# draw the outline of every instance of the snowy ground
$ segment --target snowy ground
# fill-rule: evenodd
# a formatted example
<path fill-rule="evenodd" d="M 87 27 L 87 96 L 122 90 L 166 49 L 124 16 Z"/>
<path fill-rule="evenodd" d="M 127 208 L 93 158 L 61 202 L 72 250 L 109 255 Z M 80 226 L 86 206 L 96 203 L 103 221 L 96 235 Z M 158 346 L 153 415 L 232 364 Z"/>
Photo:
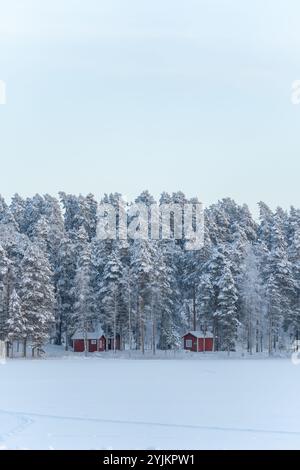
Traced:
<path fill-rule="evenodd" d="M 243 359 L 161 360 L 140 360 L 69 357 L 64 359 L 30 360 L 15 359 L 0 367 L 0 449 L 139 449 L 240 449 L 300 449 L 300 409 L 299 404 L 300 382 L 300 366 L 295 366 L 288 359 L 252 360 Z"/>

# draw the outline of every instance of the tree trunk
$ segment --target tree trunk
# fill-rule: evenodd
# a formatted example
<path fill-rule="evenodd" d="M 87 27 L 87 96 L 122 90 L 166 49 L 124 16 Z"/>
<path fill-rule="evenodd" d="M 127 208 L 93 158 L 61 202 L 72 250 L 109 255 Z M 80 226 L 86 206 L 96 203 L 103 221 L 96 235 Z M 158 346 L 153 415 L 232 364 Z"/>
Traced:
<path fill-rule="evenodd" d="M 136 325 L 135 332 L 135 348 L 136 350 L 140 349 L 140 301 L 139 296 L 137 296 L 136 303 L 136 322 L 135 327 Z"/>
<path fill-rule="evenodd" d="M 153 355 L 157 354 L 156 353 L 156 320 L 154 316 L 153 315 L 152 334 L 152 345 Z"/>
<path fill-rule="evenodd" d="M 216 319 L 214 319 L 213 329 L 214 343 L 213 347 L 214 351 L 214 352 L 219 351 L 219 331 L 218 324 Z"/>
<path fill-rule="evenodd" d="M 115 293 L 114 304 L 114 314 L 113 331 L 113 350 L 115 354 L 116 352 L 116 330 L 117 312 L 117 302 L 116 295 Z"/>
<path fill-rule="evenodd" d="M 272 335 L 271 328 L 269 325 L 269 332 L 268 339 L 269 343 L 268 345 L 269 355 L 273 354 L 272 353 Z"/>
<path fill-rule="evenodd" d="M 256 353 L 260 352 L 259 351 L 259 324 L 257 320 L 256 325 Z"/>
<path fill-rule="evenodd" d="M 27 354 L 27 341 L 28 340 L 24 339 L 23 344 L 23 357 L 26 358 Z"/>
<path fill-rule="evenodd" d="M 69 336 L 68 329 L 66 326 L 65 337 L 65 351 L 68 351 L 69 349 Z"/>
<path fill-rule="evenodd" d="M 129 349 L 130 351 L 132 346 L 132 342 L 131 319 L 131 297 L 130 288 L 129 286 L 128 299 L 128 335 Z"/>
<path fill-rule="evenodd" d="M 252 354 L 252 322 L 251 307 L 249 308 L 248 306 L 248 351 L 251 356 Z"/>
<path fill-rule="evenodd" d="M 144 342 L 145 340 L 144 335 L 145 337 L 144 326 L 144 302 L 142 297 L 141 296 L 140 303 L 140 342 L 142 354 L 146 353 L 145 352 L 145 346 Z"/>
<path fill-rule="evenodd" d="M 105 351 L 108 351 L 108 329 L 106 325 L 105 332 Z"/>
<path fill-rule="evenodd" d="M 84 350 L 85 356 L 87 356 L 88 350 L 88 345 L 87 330 L 85 326 L 84 331 Z"/>
<path fill-rule="evenodd" d="M 194 285 L 193 287 L 193 330 L 195 331 L 197 330 L 197 326 L 196 309 L 196 289 Z"/>
<path fill-rule="evenodd" d="M 62 345 L 62 323 L 61 319 L 59 319 L 57 327 L 55 342 L 56 345 Z"/>

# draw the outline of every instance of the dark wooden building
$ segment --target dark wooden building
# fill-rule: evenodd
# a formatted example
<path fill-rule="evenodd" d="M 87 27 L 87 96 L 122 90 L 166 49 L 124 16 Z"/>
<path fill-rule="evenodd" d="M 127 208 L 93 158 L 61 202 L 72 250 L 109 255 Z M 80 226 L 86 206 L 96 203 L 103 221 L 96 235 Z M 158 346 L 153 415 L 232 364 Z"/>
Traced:
<path fill-rule="evenodd" d="M 110 337 L 106 338 L 101 328 L 98 328 L 94 331 L 90 331 L 85 334 L 83 331 L 77 330 L 72 338 L 74 352 L 85 352 L 85 339 L 87 342 L 87 348 L 88 352 L 102 352 L 108 350 L 120 350 L 121 343 L 120 340 L 120 335 L 116 335 L 116 346 L 114 349 L 114 338 Z"/>
<path fill-rule="evenodd" d="M 214 351 L 214 339 L 212 333 L 208 332 L 204 335 L 203 331 L 188 331 L 183 337 L 183 343 L 184 349 L 195 352 Z"/>

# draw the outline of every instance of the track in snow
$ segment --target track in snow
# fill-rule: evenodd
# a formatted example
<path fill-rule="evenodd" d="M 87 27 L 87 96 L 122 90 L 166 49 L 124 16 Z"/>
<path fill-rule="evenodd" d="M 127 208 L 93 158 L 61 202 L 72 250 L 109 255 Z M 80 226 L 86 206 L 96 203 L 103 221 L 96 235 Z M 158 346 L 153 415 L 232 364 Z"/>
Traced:
<path fill-rule="evenodd" d="M 0 414 L 6 414 L 11 416 L 15 416 L 21 419 L 22 422 L 11 431 L 7 433 L 0 435 L 0 441 L 4 437 L 10 437 L 22 431 L 35 422 L 34 418 L 57 420 L 77 421 L 107 423 L 111 424 L 126 425 L 148 426 L 155 427 L 180 428 L 206 430 L 211 431 L 232 432 L 255 433 L 265 434 L 286 435 L 300 436 L 300 431 L 273 430 L 267 429 L 244 428 L 201 425 L 186 424 L 153 422 L 143 421 L 119 420 L 87 417 L 76 417 L 52 415 L 39 413 L 28 413 L 20 411 L 14 411 L 0 410 Z"/>
<path fill-rule="evenodd" d="M 9 412 L 2 410 L 0 410 L 0 414 L 4 414 L 12 416 L 17 418 L 18 422 L 18 424 L 11 429 L 5 432 L 0 434 L 0 446 L 2 447 L 1 443 L 3 443 L 8 439 L 15 436 L 16 435 L 22 433 L 26 428 L 32 424 L 33 424 L 34 420 L 28 415 L 24 413 L 19 413 Z"/>

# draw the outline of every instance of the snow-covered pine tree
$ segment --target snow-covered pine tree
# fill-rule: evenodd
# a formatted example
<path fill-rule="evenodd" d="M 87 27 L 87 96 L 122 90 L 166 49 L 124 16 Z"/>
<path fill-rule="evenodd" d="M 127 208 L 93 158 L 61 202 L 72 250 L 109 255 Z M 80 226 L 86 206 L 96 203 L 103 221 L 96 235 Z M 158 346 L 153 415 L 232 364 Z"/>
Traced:
<path fill-rule="evenodd" d="M 122 280 L 121 280 L 123 296 L 124 306 L 124 318 L 128 317 L 125 323 L 123 336 L 125 334 L 128 344 L 129 350 L 133 349 L 133 330 L 135 319 L 135 312 L 133 302 L 134 284 L 130 267 L 126 264 L 123 263 L 122 276 Z"/>
<path fill-rule="evenodd" d="M 258 205 L 259 207 L 259 214 L 260 224 L 258 228 L 258 238 L 260 243 L 264 243 L 269 251 L 271 248 L 271 237 L 273 222 L 273 214 L 271 210 L 265 203 L 261 201 Z"/>
<path fill-rule="evenodd" d="M 152 283 L 152 290 L 151 295 L 152 299 L 151 306 L 151 314 L 153 326 L 152 343 L 153 352 L 155 352 L 156 344 L 156 338 L 157 322 L 159 326 L 159 338 L 158 347 L 164 350 L 171 349 L 179 346 L 183 323 L 180 314 L 179 300 L 180 296 L 176 258 L 180 250 L 176 245 L 174 241 L 166 241 L 159 244 L 156 250 L 154 269 L 154 275 Z"/>
<path fill-rule="evenodd" d="M 209 253 L 208 260 L 204 264 L 200 274 L 199 272 L 199 289 L 201 286 L 202 292 L 206 291 L 206 298 L 200 298 L 201 294 L 199 290 L 198 301 L 200 306 L 202 303 L 202 310 L 205 315 L 205 312 L 207 321 L 211 315 L 212 319 L 208 326 L 211 327 L 215 338 L 215 350 L 219 350 L 221 347 L 222 327 L 219 316 L 217 313 L 218 309 L 218 298 L 220 290 L 220 279 L 222 278 L 225 268 L 228 264 L 228 260 L 229 254 L 224 244 L 220 244 L 220 245 L 212 247 Z M 201 285 L 203 281 L 204 285 Z M 210 316 L 209 314 L 210 309 Z"/>
<path fill-rule="evenodd" d="M 215 307 L 215 291 L 210 274 L 210 273 L 203 270 L 199 276 L 198 293 L 197 302 L 199 310 L 199 318 L 200 328 L 206 332 L 208 329 L 213 330 L 213 315 Z M 192 327 L 190 325 L 190 330 Z"/>
<path fill-rule="evenodd" d="M 5 218 L 7 213 L 8 207 L 7 203 L 6 203 L 4 198 L 0 194 L 0 222 Z"/>
<path fill-rule="evenodd" d="M 21 273 L 20 289 L 19 293 L 21 300 L 21 308 L 27 320 L 27 335 L 26 339 L 31 342 L 32 353 L 34 356 L 35 350 L 39 354 L 44 343 L 48 340 L 51 328 L 54 323 L 54 298 L 53 275 L 48 260 L 40 248 L 34 244 L 30 244 L 27 249 L 22 260 L 20 269 Z"/>
<path fill-rule="evenodd" d="M 8 316 L 8 300 L 9 296 L 8 289 L 9 288 L 8 283 L 8 277 L 10 262 L 4 249 L 0 244 L 0 340 L 4 341 L 6 337 L 6 323 Z"/>
<path fill-rule="evenodd" d="M 23 355 L 26 356 L 26 339 L 28 335 L 27 326 L 27 319 L 21 308 L 21 301 L 15 289 L 14 289 L 10 298 L 9 309 L 9 315 L 6 326 L 7 338 L 11 344 L 11 355 L 13 358 L 14 349 L 13 349 L 15 341 L 22 342 L 24 347 L 23 351 Z"/>
<path fill-rule="evenodd" d="M 46 216 L 42 215 L 38 220 L 34 226 L 32 228 L 31 233 L 32 239 L 36 245 L 38 245 L 45 254 L 47 256 L 48 256 L 49 250 L 48 239 L 49 225 Z"/>
<path fill-rule="evenodd" d="M 295 208 L 291 205 L 288 221 L 288 229 L 287 234 L 288 244 L 290 247 L 293 243 L 294 237 L 295 237 L 295 233 L 300 230 L 300 210 Z"/>
<path fill-rule="evenodd" d="M 283 332 L 284 316 L 290 316 L 292 305 L 296 287 L 293 276 L 292 267 L 288 259 L 287 250 L 287 243 L 285 226 L 282 222 L 281 214 L 276 214 L 273 220 L 273 224 L 271 232 L 271 248 L 265 268 L 264 274 L 266 278 L 267 288 L 268 322 L 269 329 L 268 334 L 269 353 L 283 346 Z"/>
<path fill-rule="evenodd" d="M 96 236 L 97 214 L 97 202 L 94 197 L 93 194 L 89 193 L 83 200 L 81 203 L 81 208 L 83 213 L 84 225 L 84 226 L 86 230 L 90 241 Z"/>
<path fill-rule="evenodd" d="M 241 297 L 241 319 L 246 334 L 247 350 L 251 355 L 253 351 L 260 352 L 263 350 L 263 331 L 265 322 L 266 306 L 265 297 L 266 299 L 266 293 L 264 288 L 261 274 L 257 250 L 253 245 L 249 244 L 246 247 L 245 256 L 242 265 L 242 274 L 240 278 L 239 289 Z"/>
<path fill-rule="evenodd" d="M 80 227 L 84 225 L 84 220 L 78 196 L 73 195 L 64 193 L 63 191 L 59 193 L 61 203 L 62 203 L 64 210 L 64 220 L 65 230 L 68 232 L 76 232 Z"/>
<path fill-rule="evenodd" d="M 47 246 L 48 256 L 52 270 L 55 272 L 57 268 L 58 264 L 57 260 L 58 252 L 61 242 L 65 235 L 64 223 L 60 205 L 58 200 L 48 194 L 44 195 L 45 205 L 45 217 L 47 221 L 48 226 L 47 231 Z"/>
<path fill-rule="evenodd" d="M 77 254 L 76 256 L 75 244 L 66 234 L 62 239 L 58 251 L 55 275 L 56 283 L 56 321 L 56 333 L 55 340 L 56 344 L 61 345 L 64 336 L 66 350 L 68 350 L 71 340 L 71 336 L 74 331 L 74 320 L 73 316 L 75 307 L 75 286 L 76 266 Z"/>
<path fill-rule="evenodd" d="M 24 233 L 25 229 L 25 208 L 26 204 L 24 199 L 19 196 L 19 194 L 14 194 L 14 195 L 11 200 L 10 209 L 11 212 L 17 225 L 18 229 L 21 233 Z"/>
<path fill-rule="evenodd" d="M 60 192 L 59 195 L 64 208 L 64 216 L 65 228 L 67 232 L 76 232 L 82 227 L 84 228 L 87 234 L 89 242 L 96 234 L 97 212 L 97 203 L 93 195 L 89 194 L 85 197 L 81 195 L 77 196 L 64 193 L 65 192 Z"/>
<path fill-rule="evenodd" d="M 136 343 L 144 354 L 145 348 L 145 325 L 148 315 L 151 311 L 151 298 L 153 283 L 154 269 L 157 244 L 154 240 L 135 239 L 130 248 L 130 256 L 132 276 L 135 284 L 134 297 L 136 309 L 136 322 L 135 335 Z"/>
<path fill-rule="evenodd" d="M 219 292 L 217 302 L 217 310 L 214 315 L 218 317 L 218 321 L 220 326 L 221 336 L 221 347 L 229 353 L 233 349 L 235 348 L 235 342 L 237 338 L 237 334 L 239 323 L 237 316 L 237 305 L 238 295 L 236 285 L 228 263 L 224 267 L 223 274 L 219 281 Z"/>
<path fill-rule="evenodd" d="M 91 279 L 91 245 L 86 241 L 81 248 L 78 258 L 74 286 L 75 284 L 75 298 L 74 315 L 69 320 L 70 326 L 81 331 L 84 335 L 85 353 L 88 353 L 87 337 L 87 333 L 93 329 L 93 324 L 95 321 L 95 299 Z"/>
<path fill-rule="evenodd" d="M 300 225 L 298 229 L 295 225 L 295 227 L 291 234 L 290 241 L 290 245 L 288 251 L 288 259 L 291 264 L 294 284 L 294 290 L 293 294 L 291 298 L 291 307 L 285 316 L 284 323 L 285 328 L 289 331 L 292 336 L 293 341 L 300 341 Z"/>
<path fill-rule="evenodd" d="M 128 330 L 128 319 L 126 307 L 124 299 L 124 294 L 122 290 L 124 278 L 123 277 L 123 268 L 119 250 L 113 250 L 109 256 L 104 269 L 100 292 L 102 308 L 102 324 L 107 337 L 113 337 L 113 348 L 116 349 L 116 339 L 118 333 L 122 338 L 122 333 Z"/>
<path fill-rule="evenodd" d="M 24 227 L 23 226 L 24 232 L 28 237 L 32 238 L 34 229 L 38 221 L 45 213 L 45 200 L 41 195 L 37 194 L 31 198 L 27 198 L 25 201 L 24 215 L 23 219 Z"/>
<path fill-rule="evenodd" d="M 87 198 L 80 194 L 79 197 L 75 197 L 76 203 L 76 209 L 74 221 L 75 225 L 73 230 L 77 231 L 83 227 L 87 235 L 88 240 L 91 241 L 92 237 L 94 237 L 96 232 L 96 224 L 97 208 L 97 204 L 92 195 L 90 194 Z"/>
<path fill-rule="evenodd" d="M 267 294 L 267 316 L 268 338 L 268 349 L 270 354 L 277 349 L 278 342 L 283 320 L 282 311 L 282 299 L 280 286 L 278 284 L 279 280 L 272 272 L 268 280 L 266 292 Z"/>

